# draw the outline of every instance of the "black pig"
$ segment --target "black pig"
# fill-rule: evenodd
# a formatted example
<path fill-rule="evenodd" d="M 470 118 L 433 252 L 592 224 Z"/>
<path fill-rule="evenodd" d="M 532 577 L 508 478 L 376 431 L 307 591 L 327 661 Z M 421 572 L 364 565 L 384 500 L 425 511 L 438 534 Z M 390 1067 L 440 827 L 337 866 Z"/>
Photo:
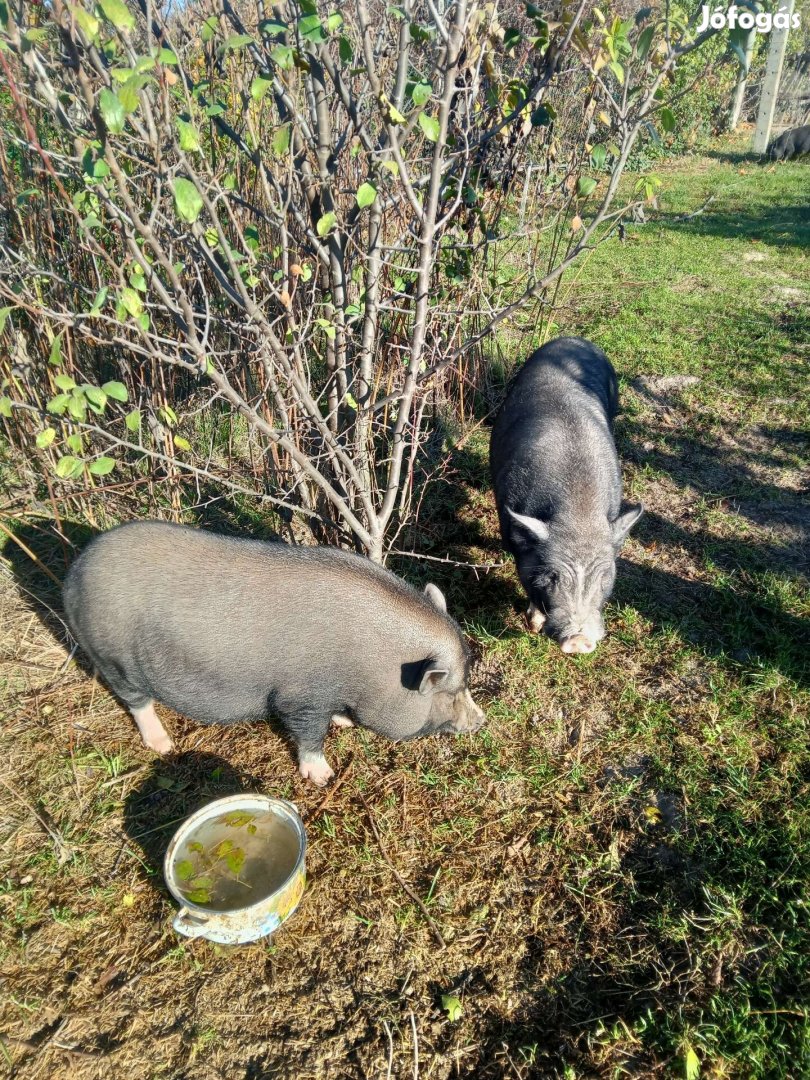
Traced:
<path fill-rule="evenodd" d="M 528 625 L 535 632 L 545 628 L 566 653 L 591 653 L 604 635 L 603 608 L 614 586 L 617 554 L 632 526 L 644 510 L 640 504 L 623 508 L 620 467 L 612 435 L 612 422 L 619 406 L 616 374 L 604 353 L 585 339 L 569 337 L 550 341 L 531 356 L 514 378 L 493 426 L 490 449 L 491 470 L 504 546 L 515 556 L 519 577 L 529 597 Z"/>
<path fill-rule="evenodd" d="M 485 721 L 467 689 L 469 656 L 457 624 L 447 616 L 443 594 L 430 584 L 422 595 L 377 564 L 331 547 L 300 547 L 231 538 L 155 521 L 120 526 L 93 539 L 70 569 L 64 585 L 64 607 L 73 634 L 112 690 L 131 710 L 145 744 L 161 754 L 172 751 L 172 743 L 154 710 L 154 700 L 201 722 L 234 722 L 278 715 L 297 746 L 301 775 L 322 786 L 334 775 L 322 752 L 329 725 L 356 723 L 397 740 L 449 730 L 472 733 Z"/>

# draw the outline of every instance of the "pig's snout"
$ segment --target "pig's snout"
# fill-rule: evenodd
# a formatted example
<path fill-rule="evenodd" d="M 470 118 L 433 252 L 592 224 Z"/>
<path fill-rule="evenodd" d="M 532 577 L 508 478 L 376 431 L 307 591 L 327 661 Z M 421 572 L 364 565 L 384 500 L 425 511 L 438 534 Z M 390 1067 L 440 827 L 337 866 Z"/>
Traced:
<path fill-rule="evenodd" d="M 567 637 L 559 645 L 563 653 L 570 654 L 585 654 L 592 653 L 596 648 L 596 641 L 584 634 L 578 634 Z"/>
<path fill-rule="evenodd" d="M 483 726 L 486 720 L 484 712 L 473 700 L 469 690 L 464 690 L 458 696 L 456 707 L 456 715 L 451 724 L 452 730 L 461 733 L 475 733 Z"/>

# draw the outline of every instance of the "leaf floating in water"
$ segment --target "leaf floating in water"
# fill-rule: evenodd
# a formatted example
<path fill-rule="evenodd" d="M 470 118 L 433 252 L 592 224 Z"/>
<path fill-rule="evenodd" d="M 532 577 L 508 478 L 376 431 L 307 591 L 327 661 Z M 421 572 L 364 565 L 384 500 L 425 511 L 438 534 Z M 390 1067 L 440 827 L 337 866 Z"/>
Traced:
<path fill-rule="evenodd" d="M 194 841 L 189 844 L 189 851 L 192 851 L 196 853 L 203 853 L 204 851 L 203 845 L 199 841 Z"/>
<path fill-rule="evenodd" d="M 207 875 L 200 875 L 193 879 L 190 884 L 192 889 L 197 889 L 210 890 L 213 884 L 213 879 Z"/>
<path fill-rule="evenodd" d="M 178 862 L 175 867 L 175 872 L 179 880 L 183 881 L 187 880 L 192 876 L 194 868 L 192 863 L 189 859 L 185 859 Z"/>
<path fill-rule="evenodd" d="M 225 856 L 226 863 L 231 872 L 238 875 L 242 869 L 245 861 L 245 853 L 241 848 L 237 848 Z"/>
<path fill-rule="evenodd" d="M 217 844 L 213 850 L 213 855 L 218 858 L 223 858 L 230 852 L 233 850 L 233 842 L 229 840 L 224 840 Z"/>
<path fill-rule="evenodd" d="M 237 810 L 227 813 L 223 819 L 225 824 L 230 827 L 239 827 L 250 823 L 254 820 L 254 816 L 251 812 Z"/>
<path fill-rule="evenodd" d="M 191 902 L 197 904 L 209 904 L 211 899 L 210 890 L 201 888 L 194 888 L 187 895 L 187 899 Z"/>
<path fill-rule="evenodd" d="M 247 827 L 247 832 L 251 835 L 255 835 L 257 831 L 257 826 L 254 824 L 249 824 Z"/>

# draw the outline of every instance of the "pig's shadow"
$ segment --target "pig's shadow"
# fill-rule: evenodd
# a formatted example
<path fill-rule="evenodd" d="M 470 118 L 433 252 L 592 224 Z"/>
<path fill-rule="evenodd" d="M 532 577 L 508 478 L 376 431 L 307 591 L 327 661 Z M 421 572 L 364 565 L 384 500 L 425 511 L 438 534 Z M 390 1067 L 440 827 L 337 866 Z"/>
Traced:
<path fill-rule="evenodd" d="M 130 841 L 140 849 L 148 869 L 158 875 L 161 871 L 164 856 L 172 836 L 183 820 L 213 800 L 240 793 L 263 791 L 267 784 L 248 771 L 233 765 L 214 754 L 192 751 L 156 761 L 150 766 L 145 778 L 130 792 L 125 801 L 123 823 L 125 832 Z"/>
<path fill-rule="evenodd" d="M 3 557 L 10 567 L 21 596 L 30 610 L 51 635 L 70 649 L 74 643 L 64 618 L 61 584 L 70 565 L 82 549 L 101 531 L 86 524 L 61 520 L 59 531 L 53 521 L 40 525 L 27 524 L 13 528 L 13 538 L 8 539 L 3 550 Z M 92 667 L 78 648 L 74 657 L 83 671 L 92 678 Z"/>

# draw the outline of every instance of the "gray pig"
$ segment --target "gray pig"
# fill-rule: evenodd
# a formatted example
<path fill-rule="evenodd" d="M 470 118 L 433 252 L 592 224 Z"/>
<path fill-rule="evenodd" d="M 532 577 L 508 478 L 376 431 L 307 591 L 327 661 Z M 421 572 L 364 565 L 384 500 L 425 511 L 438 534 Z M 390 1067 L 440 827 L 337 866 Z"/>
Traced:
<path fill-rule="evenodd" d="M 174 748 L 153 707 L 156 700 L 200 722 L 234 722 L 278 715 L 297 747 L 301 774 L 321 787 L 334 775 L 322 752 L 330 721 L 341 727 L 356 723 L 398 741 L 441 731 L 474 732 L 485 720 L 468 691 L 469 656 L 457 624 L 447 615 L 443 593 L 431 584 L 422 595 L 384 569 L 359 556 L 329 547 L 308 548 L 230 538 L 167 523 L 143 522 L 124 525 L 95 537 L 70 568 L 64 586 L 64 606 L 71 631 L 113 692 L 130 708 L 145 745 L 162 754 Z"/>
<path fill-rule="evenodd" d="M 535 633 L 545 628 L 566 653 L 591 653 L 604 635 L 603 608 L 614 586 L 617 555 L 630 529 L 644 510 L 640 504 L 622 507 L 621 471 L 612 435 L 612 422 L 619 406 L 616 374 L 604 353 L 585 339 L 569 337 L 550 341 L 531 356 L 515 376 L 492 429 L 490 452 L 492 476 L 504 546 L 515 556 L 518 575 L 529 597 L 528 624 Z"/>

